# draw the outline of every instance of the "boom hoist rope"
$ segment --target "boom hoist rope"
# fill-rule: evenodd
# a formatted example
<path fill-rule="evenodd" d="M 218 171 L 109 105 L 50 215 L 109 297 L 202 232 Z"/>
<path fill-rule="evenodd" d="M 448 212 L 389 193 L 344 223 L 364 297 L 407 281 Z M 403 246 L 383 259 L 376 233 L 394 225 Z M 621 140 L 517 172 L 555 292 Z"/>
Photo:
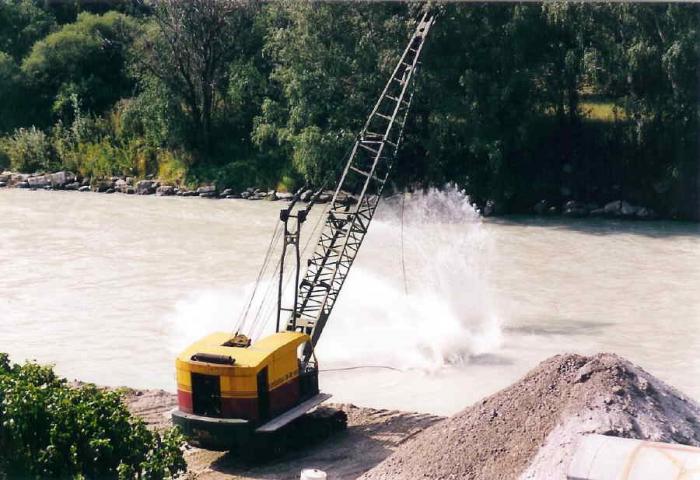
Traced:
<path fill-rule="evenodd" d="M 270 242 L 267 248 L 264 260 L 257 277 L 252 292 L 244 310 L 242 310 L 236 323 L 235 330 L 236 334 L 244 330 L 246 325 L 247 319 L 252 305 L 264 274 L 267 268 L 276 244 L 279 238 L 279 234 L 281 230 L 279 224 L 276 223 Z"/>
<path fill-rule="evenodd" d="M 245 332 L 249 338 L 254 339 L 259 337 L 273 314 L 279 306 L 272 302 L 274 279 L 278 274 L 286 252 L 285 250 L 272 269 L 267 272 L 272 253 L 276 250 L 283 231 L 280 222 L 276 222 L 271 241 L 267 248 L 264 260 L 245 308 L 241 311 L 234 330 L 236 334 Z M 311 201 L 305 207 L 307 215 L 315 204 L 319 195 L 323 192 L 335 173 L 329 172 L 319 188 L 312 196 Z M 301 257 L 305 255 L 311 242 L 315 239 L 322 221 L 326 212 L 318 216 L 318 218 L 300 253 Z M 307 185 L 298 190 L 283 211 L 291 212 L 300 197 L 302 192 L 306 190 Z M 261 283 L 266 283 L 266 287 L 262 297 L 255 301 Z M 292 277 L 291 273 L 286 275 L 282 289 L 285 292 Z M 248 318 L 252 307 L 254 314 L 249 325 Z M 347 158 L 352 148 L 352 144 L 342 157 Z"/>
<path fill-rule="evenodd" d="M 326 209 L 317 219 L 312 230 L 305 243 L 303 249 L 297 252 L 297 246 L 300 239 L 300 229 L 311 210 L 313 206 L 317 204 L 318 197 L 325 191 L 327 185 L 338 172 L 330 171 L 321 183 L 321 187 L 314 192 L 306 205 L 302 210 L 306 212 L 301 214 L 303 221 L 297 225 L 293 234 L 296 239 L 293 243 L 286 236 L 282 254 L 270 276 L 270 281 L 253 319 L 253 323 L 248 330 L 250 338 L 258 338 L 262 333 L 274 313 L 282 310 L 279 292 L 286 292 L 292 277 L 292 273 L 282 274 L 283 264 L 286 259 L 287 246 L 293 245 L 295 252 L 300 258 L 304 257 L 312 241 L 316 239 L 316 235 L 326 214 Z M 283 223 L 285 231 L 290 234 L 287 222 L 290 218 L 295 218 L 300 214 L 290 215 L 293 211 L 298 196 L 294 196 L 290 202 L 280 213 L 280 219 Z M 278 285 L 278 300 L 275 305 L 272 301 L 272 278 L 279 274 Z M 348 158 L 352 150 L 352 143 L 344 154 L 342 158 Z M 304 186 L 296 193 L 300 194 L 308 187 Z M 279 315 L 276 324 L 279 331 Z M 299 281 L 297 277 L 295 285 L 298 285 Z M 298 273 L 300 265 L 295 269 Z M 277 248 L 276 242 L 273 248 Z"/>

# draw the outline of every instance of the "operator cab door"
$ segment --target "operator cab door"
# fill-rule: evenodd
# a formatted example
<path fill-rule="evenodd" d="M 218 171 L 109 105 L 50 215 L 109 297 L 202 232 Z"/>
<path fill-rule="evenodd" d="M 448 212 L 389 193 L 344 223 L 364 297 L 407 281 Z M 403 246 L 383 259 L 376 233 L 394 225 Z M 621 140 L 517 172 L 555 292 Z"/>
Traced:
<path fill-rule="evenodd" d="M 195 414 L 204 416 L 217 417 L 221 417 L 221 399 L 220 380 L 218 376 L 193 373 L 191 375 L 193 403 L 193 410 Z"/>
<path fill-rule="evenodd" d="M 259 421 L 263 422 L 269 418 L 270 414 L 270 402 L 268 376 L 268 368 L 264 367 L 257 375 L 257 388 Z"/>

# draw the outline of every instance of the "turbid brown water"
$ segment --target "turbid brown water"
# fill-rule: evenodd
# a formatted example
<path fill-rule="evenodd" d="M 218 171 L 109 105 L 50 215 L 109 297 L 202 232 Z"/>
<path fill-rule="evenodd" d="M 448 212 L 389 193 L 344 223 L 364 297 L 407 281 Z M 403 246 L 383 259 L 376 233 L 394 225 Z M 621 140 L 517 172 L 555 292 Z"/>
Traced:
<path fill-rule="evenodd" d="M 417 196 L 406 201 L 403 242 L 407 281 L 402 277 L 400 202 L 386 202 L 372 227 L 318 348 L 323 370 L 370 365 L 400 369 L 374 368 L 323 372 L 322 388 L 335 394 L 335 400 L 375 407 L 450 414 L 514 381 L 540 361 L 556 353 L 571 351 L 587 354 L 610 350 L 624 356 L 695 398 L 700 398 L 700 311 L 700 227 L 696 224 L 594 220 L 564 221 L 534 217 L 481 221 L 456 190 Z M 184 345 L 216 328 L 232 329 L 264 255 L 281 203 L 11 190 L 0 190 L 0 350 L 8 351 L 14 359 L 32 358 L 55 363 L 61 375 L 102 384 L 174 389 L 173 355 Z M 318 209 L 306 228 L 311 231 Z"/>

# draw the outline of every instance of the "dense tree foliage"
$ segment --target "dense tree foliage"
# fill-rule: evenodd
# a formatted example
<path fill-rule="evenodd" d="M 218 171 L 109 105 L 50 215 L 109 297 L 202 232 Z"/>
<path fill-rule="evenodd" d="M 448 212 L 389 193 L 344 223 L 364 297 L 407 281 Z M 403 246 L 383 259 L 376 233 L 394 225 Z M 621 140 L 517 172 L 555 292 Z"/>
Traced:
<path fill-rule="evenodd" d="M 10 363 L 6 354 L 0 354 L 0 478 L 44 478 L 157 479 L 173 478 L 185 470 L 185 463 L 180 448 L 184 440 L 176 430 L 165 432 L 162 436 L 147 429 L 143 421 L 130 415 L 118 392 L 101 390 L 92 385 L 72 387 L 55 375 L 52 368 L 32 363 L 22 365 Z"/>
<path fill-rule="evenodd" d="M 305 3 L 298 5 L 288 2 L 271 5 L 266 16 L 266 40 L 263 52 L 272 64 L 269 80 L 269 91 L 263 100 L 260 114 L 256 119 L 253 135 L 256 144 L 271 156 L 277 155 L 291 160 L 291 166 L 309 179 L 318 182 L 337 165 L 364 122 L 371 106 L 392 70 L 402 49 L 407 30 L 407 8 L 399 4 L 380 5 L 367 10 L 357 9 L 355 4 L 338 4 L 334 5 Z"/>
<path fill-rule="evenodd" d="M 38 164 L 64 166 L 90 176 L 124 173 L 132 175 L 159 174 L 180 182 L 215 181 L 238 189 L 252 185 L 286 188 L 305 182 L 320 183 L 339 165 L 400 52 L 421 6 L 409 3 L 257 2 L 253 0 L 162 0 L 152 3 L 111 1 L 55 5 L 31 0 L 0 0 L 0 133 L 5 133 L 0 159 L 16 156 L 34 126 L 45 131 L 51 159 Z M 667 215 L 698 217 L 698 96 L 700 7 L 693 4 L 452 4 L 437 5 L 441 15 L 426 48 L 414 109 L 394 181 L 398 186 L 436 184 L 454 181 L 464 186 L 477 203 L 492 199 L 506 211 L 528 211 L 540 198 L 560 203 L 570 199 L 599 203 L 621 198 L 651 206 Z"/>
<path fill-rule="evenodd" d="M 71 108 L 71 96 L 77 95 L 89 110 L 101 113 L 112 107 L 117 100 L 132 93 L 133 81 L 126 74 L 125 62 L 126 52 L 136 32 L 136 21 L 118 12 L 110 12 L 103 15 L 81 13 L 75 22 L 68 24 L 34 44 L 29 55 L 21 62 L 25 80 L 36 95 L 35 99 L 39 104 L 39 113 L 50 111 L 60 118 L 64 117 L 66 110 Z"/>

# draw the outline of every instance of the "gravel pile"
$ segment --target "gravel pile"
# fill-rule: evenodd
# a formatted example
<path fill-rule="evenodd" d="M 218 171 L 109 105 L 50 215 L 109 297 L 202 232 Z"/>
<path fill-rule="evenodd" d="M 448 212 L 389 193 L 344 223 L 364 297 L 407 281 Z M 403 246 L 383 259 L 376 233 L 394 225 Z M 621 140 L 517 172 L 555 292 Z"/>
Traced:
<path fill-rule="evenodd" d="M 405 443 L 384 461 L 360 478 L 367 480 L 390 479 L 461 479 L 479 480 L 516 479 L 564 480 L 579 435 L 591 433 L 700 446 L 700 405 L 626 360 L 612 354 L 600 354 L 588 357 L 566 353 L 545 361 L 516 383 L 434 426 Z"/>

